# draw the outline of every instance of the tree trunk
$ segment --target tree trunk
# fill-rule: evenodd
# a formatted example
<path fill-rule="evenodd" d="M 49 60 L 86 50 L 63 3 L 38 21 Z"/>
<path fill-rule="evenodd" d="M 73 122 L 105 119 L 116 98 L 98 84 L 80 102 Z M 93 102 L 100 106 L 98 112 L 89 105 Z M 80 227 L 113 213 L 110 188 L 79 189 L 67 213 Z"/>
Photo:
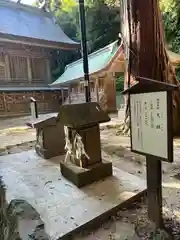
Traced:
<path fill-rule="evenodd" d="M 176 78 L 175 73 L 171 65 L 168 57 L 166 52 L 164 36 L 163 23 L 162 18 L 159 7 L 159 0 L 124 0 L 121 7 L 122 11 L 122 34 L 124 43 L 125 53 L 125 57 L 127 65 L 127 76 L 125 79 L 126 83 L 123 85 L 127 87 L 135 83 L 135 76 L 139 76 L 153 79 L 158 81 L 165 82 L 178 85 L 179 84 Z M 173 92 L 173 120 L 174 134 L 180 134 L 180 90 Z M 126 112 L 126 121 L 129 114 L 129 109 Z M 128 103 L 129 106 L 129 100 Z"/>

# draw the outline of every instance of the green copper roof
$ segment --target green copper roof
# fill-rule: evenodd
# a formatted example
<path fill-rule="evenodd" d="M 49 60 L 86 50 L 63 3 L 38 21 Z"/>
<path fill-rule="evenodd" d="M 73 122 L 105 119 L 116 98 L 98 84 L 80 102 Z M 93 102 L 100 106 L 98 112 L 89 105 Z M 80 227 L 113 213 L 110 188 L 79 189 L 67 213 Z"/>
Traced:
<path fill-rule="evenodd" d="M 118 49 L 118 46 L 117 41 L 103 48 L 98 50 L 99 51 L 94 52 L 88 56 L 89 64 L 89 74 L 92 74 L 97 72 L 101 70 L 107 66 L 116 53 Z M 54 85 L 67 83 L 78 79 L 83 78 L 84 74 L 83 69 L 83 60 L 81 57 L 81 59 L 66 66 L 64 73 L 54 82 L 50 85 Z"/>

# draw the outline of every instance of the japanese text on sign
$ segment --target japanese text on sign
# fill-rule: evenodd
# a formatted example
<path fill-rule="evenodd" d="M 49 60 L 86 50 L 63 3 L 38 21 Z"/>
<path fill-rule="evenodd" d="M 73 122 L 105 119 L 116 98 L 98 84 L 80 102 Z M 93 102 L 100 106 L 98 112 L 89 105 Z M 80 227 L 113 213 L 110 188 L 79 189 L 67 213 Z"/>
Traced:
<path fill-rule="evenodd" d="M 168 138 L 167 125 L 167 92 L 150 92 L 152 93 L 130 94 L 131 118 L 131 128 L 132 146 L 132 150 L 164 158 L 168 159 L 168 141 L 167 136 Z"/>

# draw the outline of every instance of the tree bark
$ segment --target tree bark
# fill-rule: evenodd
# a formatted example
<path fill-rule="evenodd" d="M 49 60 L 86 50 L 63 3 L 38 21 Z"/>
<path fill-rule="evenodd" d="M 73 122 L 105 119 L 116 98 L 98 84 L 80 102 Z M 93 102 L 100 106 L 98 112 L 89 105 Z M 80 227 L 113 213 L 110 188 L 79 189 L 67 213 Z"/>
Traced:
<path fill-rule="evenodd" d="M 125 53 L 125 57 L 127 65 L 127 76 L 125 79 L 125 88 L 135 83 L 135 77 L 138 76 L 149 78 L 159 81 L 179 85 L 179 83 L 176 78 L 175 73 L 172 67 L 166 51 L 162 17 L 159 6 L 159 0 L 124 0 L 121 7 L 122 11 L 122 29 L 122 34 L 124 43 Z M 173 122 L 174 134 L 176 135 L 180 134 L 180 90 L 173 92 Z M 126 120 L 129 114 L 129 109 L 126 113 Z M 129 102 L 127 99 L 128 104 L 129 106 Z"/>

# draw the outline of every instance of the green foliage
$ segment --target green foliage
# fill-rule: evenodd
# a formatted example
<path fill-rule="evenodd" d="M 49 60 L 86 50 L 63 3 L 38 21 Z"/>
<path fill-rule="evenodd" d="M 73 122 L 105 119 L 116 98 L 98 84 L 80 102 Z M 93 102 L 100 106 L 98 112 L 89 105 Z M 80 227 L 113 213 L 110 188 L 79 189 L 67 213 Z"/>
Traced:
<path fill-rule="evenodd" d="M 116 91 L 123 91 L 124 87 L 124 73 L 120 73 L 118 77 L 117 76 L 116 85 Z"/>
<path fill-rule="evenodd" d="M 86 20 L 87 41 L 88 45 L 88 52 L 90 53 L 112 42 L 117 39 L 118 34 L 120 31 L 120 0 L 85 0 Z M 79 15 L 78 0 L 45 0 L 48 10 L 53 12 L 57 18 L 57 22 L 68 36 L 72 39 L 76 41 L 80 41 L 81 37 L 80 27 L 79 20 Z M 160 0 L 160 7 L 163 14 L 164 25 L 165 31 L 166 40 L 172 51 L 180 54 L 180 0 Z M 80 50 L 72 52 L 73 51 L 59 51 L 58 53 L 54 53 L 58 59 L 54 64 L 53 73 L 55 78 L 61 74 L 64 70 L 65 66 L 80 57 Z M 117 89 L 123 89 L 121 81 L 118 81 L 117 85 Z M 180 68 L 178 65 L 177 70 L 177 76 L 180 80 Z M 36 5 L 39 6 L 44 0 L 36 0 Z"/>
<path fill-rule="evenodd" d="M 89 53 L 90 53 L 116 40 L 120 31 L 120 23 L 119 4 L 118 6 L 119 1 L 115 0 L 85 0 L 86 22 L 86 26 L 88 49 Z M 62 28 L 67 35 L 71 38 L 77 41 L 81 40 L 81 34 L 79 20 L 79 6 L 78 1 L 74 0 L 46 0 L 46 9 L 53 12 L 57 18 L 57 22 Z M 36 5 L 39 6 L 42 4 L 43 0 L 36 0 Z"/>
<path fill-rule="evenodd" d="M 74 8 L 75 7 L 79 6 L 78 5 L 77 1 L 73 0 L 62 0 L 61 3 L 61 9 L 66 12 L 71 12 Z"/>
<path fill-rule="evenodd" d="M 88 48 L 89 52 L 92 52 L 107 45 L 108 44 L 116 40 L 120 31 L 120 23 L 119 8 L 114 7 L 107 4 L 106 1 L 102 0 L 100 1 L 86 1 L 87 5 L 86 6 L 86 20 L 87 32 Z"/>
<path fill-rule="evenodd" d="M 176 4 L 176 1 L 174 0 L 160 0 L 160 7 L 162 12 L 172 12 Z"/>
<path fill-rule="evenodd" d="M 179 53 L 180 53 L 180 1 L 178 0 L 161 0 L 161 8 L 163 15 L 164 24 L 166 40 L 168 44 L 174 52 Z"/>
<path fill-rule="evenodd" d="M 177 80 L 179 80 L 180 82 L 180 65 L 178 64 L 176 68 L 176 74 Z"/>
<path fill-rule="evenodd" d="M 169 47 L 173 52 L 180 53 L 180 0 L 161 0 L 160 3 L 161 10 L 163 15 L 164 25 L 166 41 L 167 41 Z M 179 79 L 180 81 L 180 66 L 177 66 L 176 71 L 176 75 L 178 80 Z"/>
<path fill-rule="evenodd" d="M 116 40 L 120 31 L 120 20 L 119 7 L 118 5 L 119 1 L 115 0 L 85 0 L 86 22 L 87 41 L 88 47 L 88 52 L 90 53 L 98 49 L 103 47 Z M 78 1 L 74 0 L 46 0 L 46 9 L 53 12 L 56 16 L 57 22 L 61 27 L 66 34 L 72 39 L 76 41 L 80 42 L 81 38 L 81 35 L 79 19 L 79 8 Z M 80 57 L 80 50 L 78 51 L 59 51 L 58 53 L 54 53 L 54 56 L 58 57 L 58 61 L 55 61 L 53 65 L 53 73 L 54 79 L 63 73 L 65 66 Z M 42 0 L 37 0 L 35 5 L 39 6 L 42 2 Z"/>

